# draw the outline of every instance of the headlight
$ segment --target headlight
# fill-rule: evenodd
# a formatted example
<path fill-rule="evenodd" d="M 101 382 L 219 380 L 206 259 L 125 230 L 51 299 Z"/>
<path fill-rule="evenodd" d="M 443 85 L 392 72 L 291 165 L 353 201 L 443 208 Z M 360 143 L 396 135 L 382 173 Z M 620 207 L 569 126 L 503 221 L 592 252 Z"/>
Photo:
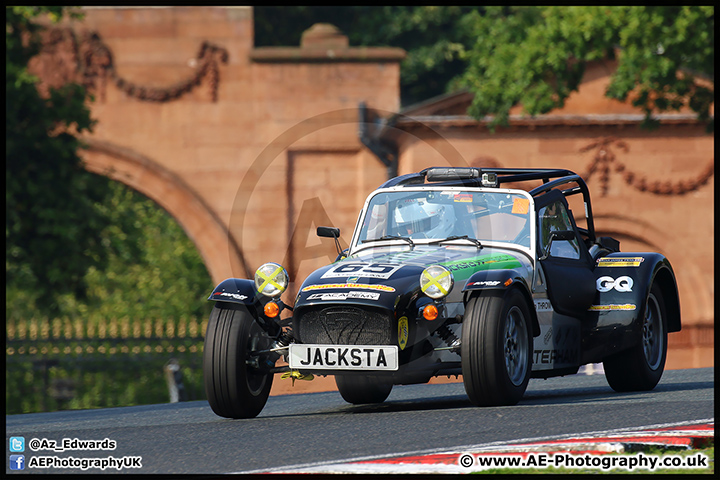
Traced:
<path fill-rule="evenodd" d="M 256 290 L 261 294 L 270 297 L 276 297 L 282 294 L 288 286 L 288 275 L 285 269 L 279 264 L 270 262 L 262 265 L 256 271 L 254 279 Z"/>
<path fill-rule="evenodd" d="M 431 298 L 436 299 L 442 298 L 448 294 L 452 288 L 454 282 L 453 277 L 450 271 L 444 267 L 439 265 L 433 265 L 426 268 L 422 273 L 420 279 L 420 283 L 421 291 Z"/>

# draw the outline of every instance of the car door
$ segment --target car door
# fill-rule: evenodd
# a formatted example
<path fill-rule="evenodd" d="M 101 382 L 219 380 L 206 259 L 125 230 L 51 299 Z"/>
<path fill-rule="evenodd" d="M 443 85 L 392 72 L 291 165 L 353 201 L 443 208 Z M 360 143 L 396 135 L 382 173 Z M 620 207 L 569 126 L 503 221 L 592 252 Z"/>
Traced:
<path fill-rule="evenodd" d="M 536 198 L 538 244 L 537 255 L 545 275 L 547 292 L 553 308 L 557 313 L 578 318 L 584 316 L 595 298 L 595 279 L 592 269 L 592 260 L 580 236 L 564 195 L 556 189 Z"/>

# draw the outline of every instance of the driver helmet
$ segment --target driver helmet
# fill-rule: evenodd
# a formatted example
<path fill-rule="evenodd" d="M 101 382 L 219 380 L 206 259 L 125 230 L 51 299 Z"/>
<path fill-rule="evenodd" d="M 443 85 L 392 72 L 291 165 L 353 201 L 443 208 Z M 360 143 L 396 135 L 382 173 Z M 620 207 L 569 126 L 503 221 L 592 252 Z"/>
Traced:
<path fill-rule="evenodd" d="M 450 233 L 455 222 L 455 217 L 453 211 L 452 206 L 437 204 L 432 204 L 422 201 L 415 200 L 399 205 L 395 212 L 395 221 L 401 235 L 414 234 L 423 234 L 428 238 L 445 238 Z"/>

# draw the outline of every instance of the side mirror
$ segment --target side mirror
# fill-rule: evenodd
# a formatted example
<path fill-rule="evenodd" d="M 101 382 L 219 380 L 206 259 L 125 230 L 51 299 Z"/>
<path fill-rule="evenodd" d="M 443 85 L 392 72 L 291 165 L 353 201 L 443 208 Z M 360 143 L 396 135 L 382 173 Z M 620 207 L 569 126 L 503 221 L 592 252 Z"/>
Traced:
<path fill-rule="evenodd" d="M 338 255 L 338 260 L 342 254 L 341 247 L 339 240 L 340 233 L 340 229 L 335 227 L 330 227 L 318 226 L 316 233 L 320 237 L 334 238 L 337 251 Z"/>
<path fill-rule="evenodd" d="M 340 229 L 335 227 L 330 227 L 318 226 L 317 229 L 317 236 L 321 237 L 334 238 L 339 238 L 340 234 Z"/>
<path fill-rule="evenodd" d="M 550 253 L 551 249 L 552 242 L 555 240 L 564 240 L 568 241 L 576 239 L 574 231 L 570 230 L 565 230 L 563 231 L 555 231 L 551 232 L 549 239 L 542 256 L 537 259 L 539 260 L 543 260 L 547 259 Z"/>

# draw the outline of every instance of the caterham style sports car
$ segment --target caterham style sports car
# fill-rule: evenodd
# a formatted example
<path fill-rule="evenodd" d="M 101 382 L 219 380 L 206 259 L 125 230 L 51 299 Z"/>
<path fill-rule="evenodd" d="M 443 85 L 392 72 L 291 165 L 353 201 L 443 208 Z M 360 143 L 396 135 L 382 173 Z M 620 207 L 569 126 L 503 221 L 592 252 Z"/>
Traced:
<path fill-rule="evenodd" d="M 203 353 L 205 387 L 210 406 L 217 415 L 230 418 L 257 417 L 266 403 L 275 373 L 294 381 L 333 374 L 341 397 L 351 404 L 383 403 L 395 385 L 425 383 L 435 376 L 461 376 L 470 402 L 478 406 L 515 405 L 522 399 L 530 378 L 545 378 L 577 373 L 581 365 L 602 362 L 609 385 L 616 391 L 652 390 L 665 369 L 668 333 L 681 330 L 679 298 L 671 262 L 659 253 L 620 252 L 619 242 L 611 237 L 596 237 L 588 188 L 581 176 L 564 169 L 489 169 L 436 167 L 390 179 L 366 199 L 348 249 L 340 251 L 339 228 L 317 227 L 318 236 L 334 238 L 338 255 L 334 262 L 310 274 L 299 287 L 292 306 L 280 300 L 290 281 L 284 267 L 274 262 L 260 265 L 253 279 L 230 278 L 219 284 L 208 298 L 216 303 L 209 319 Z M 576 201 L 583 215 L 576 218 L 570 208 Z"/>

